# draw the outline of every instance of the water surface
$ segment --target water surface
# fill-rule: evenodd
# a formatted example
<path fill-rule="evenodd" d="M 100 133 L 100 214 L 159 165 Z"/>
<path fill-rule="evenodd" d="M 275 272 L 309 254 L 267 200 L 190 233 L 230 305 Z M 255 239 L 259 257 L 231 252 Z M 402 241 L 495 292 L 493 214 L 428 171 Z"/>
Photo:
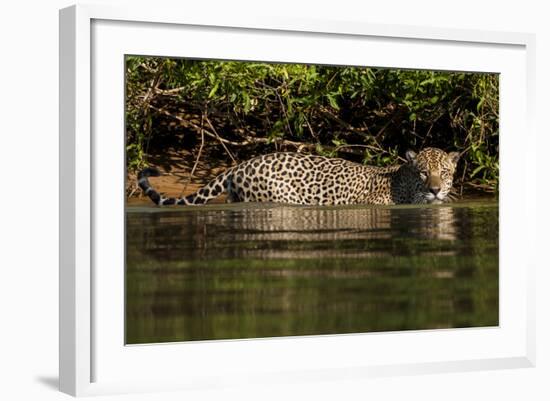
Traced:
<path fill-rule="evenodd" d="M 235 204 L 172 208 L 141 206 L 127 206 L 126 327 L 126 343 L 131 344 L 199 340 L 228 339 L 446 328 L 498 326 L 498 203 L 494 200 L 478 200 L 447 205 L 386 207 L 353 206 L 325 207 L 284 206 L 271 204 Z"/>

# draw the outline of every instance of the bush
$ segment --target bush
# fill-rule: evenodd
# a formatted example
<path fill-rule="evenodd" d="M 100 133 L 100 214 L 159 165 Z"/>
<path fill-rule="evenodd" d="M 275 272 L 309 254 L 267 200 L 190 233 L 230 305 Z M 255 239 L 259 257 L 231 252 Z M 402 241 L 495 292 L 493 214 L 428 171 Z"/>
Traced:
<path fill-rule="evenodd" d="M 126 117 L 128 170 L 132 172 L 147 165 L 147 155 L 170 147 L 191 149 L 205 143 L 200 139 L 206 134 L 206 147 L 225 148 L 227 158 L 236 152 L 239 159 L 245 159 L 257 153 L 278 150 L 297 150 L 344 157 L 378 166 L 402 162 L 402 156 L 407 149 L 418 150 L 429 145 L 463 153 L 457 174 L 459 183 L 494 192 L 498 186 L 498 74 L 491 74 L 309 65 L 222 61 L 205 61 L 151 57 L 128 57 L 126 61 L 127 75 Z"/>

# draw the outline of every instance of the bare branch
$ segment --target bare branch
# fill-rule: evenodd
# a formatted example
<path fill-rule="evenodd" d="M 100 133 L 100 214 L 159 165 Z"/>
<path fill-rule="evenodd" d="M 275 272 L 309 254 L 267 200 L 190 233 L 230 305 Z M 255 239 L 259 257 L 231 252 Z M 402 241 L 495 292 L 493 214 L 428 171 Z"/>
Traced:
<path fill-rule="evenodd" d="M 316 144 L 312 144 L 282 139 L 271 140 L 270 138 L 246 136 L 244 141 L 238 142 L 226 139 L 206 129 L 202 129 L 206 135 L 218 140 L 222 144 L 240 147 L 258 144 L 265 144 L 276 143 L 285 146 L 292 146 L 299 150 L 304 149 L 315 149 Z M 164 109 L 149 105 L 150 108 L 162 114 L 172 118 L 180 122 L 182 126 L 193 129 L 197 132 L 201 132 L 201 127 L 196 124 L 177 115 L 171 113 Z"/>
<path fill-rule="evenodd" d="M 203 117 L 206 121 L 212 130 L 213 133 L 215 134 L 216 138 L 224 148 L 227 153 L 235 164 L 237 163 L 237 162 L 233 155 L 221 139 L 222 139 L 218 134 L 211 122 L 206 115 L 204 112 Z"/>
<path fill-rule="evenodd" d="M 203 125 L 204 121 L 202 118 L 201 123 L 201 143 L 197 157 L 195 161 L 188 180 L 181 190 L 179 197 L 181 198 L 183 195 L 188 185 L 190 184 L 195 172 L 200 160 L 205 141 Z"/>

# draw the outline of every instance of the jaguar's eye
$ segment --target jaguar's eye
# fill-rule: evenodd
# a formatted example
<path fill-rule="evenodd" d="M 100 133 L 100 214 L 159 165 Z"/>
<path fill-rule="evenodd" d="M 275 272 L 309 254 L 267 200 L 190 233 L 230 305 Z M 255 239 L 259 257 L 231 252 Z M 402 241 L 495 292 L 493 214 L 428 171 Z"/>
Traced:
<path fill-rule="evenodd" d="M 426 180 L 428 176 L 428 172 L 426 171 L 420 171 L 420 176 L 422 180 Z"/>

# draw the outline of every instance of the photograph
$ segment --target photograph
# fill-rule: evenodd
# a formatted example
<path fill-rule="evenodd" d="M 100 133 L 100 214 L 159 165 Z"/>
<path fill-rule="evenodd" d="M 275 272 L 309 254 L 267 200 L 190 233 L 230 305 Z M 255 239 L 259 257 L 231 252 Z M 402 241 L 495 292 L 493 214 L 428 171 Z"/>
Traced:
<path fill-rule="evenodd" d="M 127 54 L 124 61 L 125 93 L 125 345 L 196 341 L 353 334 L 499 326 L 499 73 L 388 68 L 376 66 L 300 64 L 268 61 L 196 59 Z"/>

